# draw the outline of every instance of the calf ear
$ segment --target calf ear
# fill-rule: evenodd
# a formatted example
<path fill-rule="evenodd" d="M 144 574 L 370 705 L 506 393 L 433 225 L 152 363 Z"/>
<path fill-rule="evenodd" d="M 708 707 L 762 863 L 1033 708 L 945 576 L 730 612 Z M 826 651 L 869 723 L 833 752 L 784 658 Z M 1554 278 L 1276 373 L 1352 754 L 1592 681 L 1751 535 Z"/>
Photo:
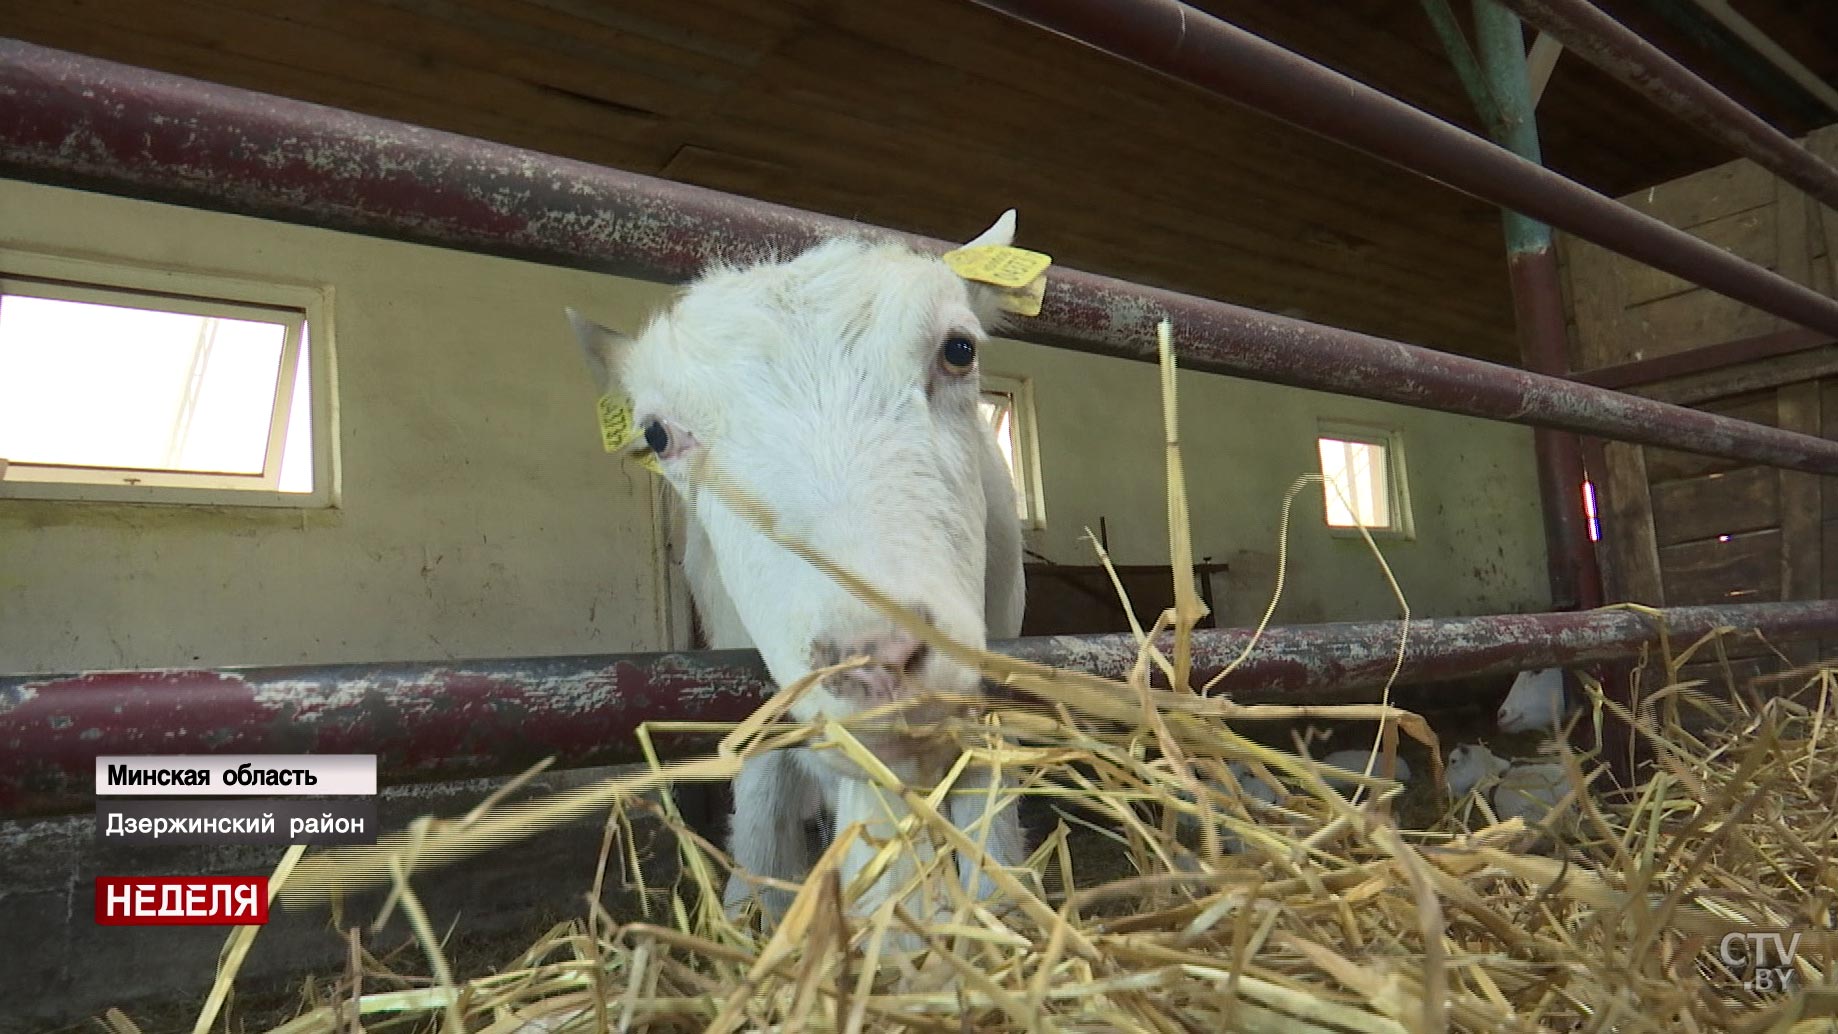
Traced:
<path fill-rule="evenodd" d="M 1012 246 L 1014 238 L 1016 223 L 1016 210 L 1009 208 L 991 226 L 976 237 L 962 246 L 966 248 L 990 245 L 1004 247 Z"/>
<path fill-rule="evenodd" d="M 967 284 L 972 308 L 986 332 L 995 333 L 1010 325 L 1012 317 L 1004 308 L 999 291 L 983 283 L 971 281 Z M 1008 209 L 984 231 L 963 245 L 965 249 L 984 246 L 1009 247 L 1014 244 L 1017 216 L 1016 209 Z"/>
<path fill-rule="evenodd" d="M 574 308 L 565 306 L 565 313 L 584 355 L 598 392 L 605 395 L 615 387 L 618 355 L 633 341 L 629 336 L 598 324 Z"/>

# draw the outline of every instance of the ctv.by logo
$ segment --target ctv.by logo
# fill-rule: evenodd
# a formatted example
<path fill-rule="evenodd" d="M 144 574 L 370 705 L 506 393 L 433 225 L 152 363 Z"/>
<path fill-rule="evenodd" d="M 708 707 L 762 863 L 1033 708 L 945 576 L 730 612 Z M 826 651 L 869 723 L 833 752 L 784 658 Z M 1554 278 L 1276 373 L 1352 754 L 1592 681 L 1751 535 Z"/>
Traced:
<path fill-rule="evenodd" d="M 1802 933 L 1732 931 L 1723 936 L 1718 945 L 1719 958 L 1733 975 L 1746 975 L 1741 987 L 1745 990 L 1758 993 L 1790 992 L 1794 989 L 1796 982 L 1795 958 L 1802 939 Z"/>

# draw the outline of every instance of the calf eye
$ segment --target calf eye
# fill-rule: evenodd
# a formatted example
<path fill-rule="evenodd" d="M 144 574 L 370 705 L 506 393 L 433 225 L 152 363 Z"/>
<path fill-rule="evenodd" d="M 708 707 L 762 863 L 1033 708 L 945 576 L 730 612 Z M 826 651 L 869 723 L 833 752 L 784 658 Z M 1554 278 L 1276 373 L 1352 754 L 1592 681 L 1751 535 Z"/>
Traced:
<path fill-rule="evenodd" d="M 672 441 L 668 430 L 661 421 L 653 420 L 644 427 L 643 436 L 648 447 L 658 456 L 664 456 L 667 452 Z"/>
<path fill-rule="evenodd" d="M 959 334 L 954 334 L 946 339 L 940 350 L 940 361 L 949 372 L 960 374 L 968 372 L 974 364 L 976 357 L 976 345 L 969 337 Z"/>

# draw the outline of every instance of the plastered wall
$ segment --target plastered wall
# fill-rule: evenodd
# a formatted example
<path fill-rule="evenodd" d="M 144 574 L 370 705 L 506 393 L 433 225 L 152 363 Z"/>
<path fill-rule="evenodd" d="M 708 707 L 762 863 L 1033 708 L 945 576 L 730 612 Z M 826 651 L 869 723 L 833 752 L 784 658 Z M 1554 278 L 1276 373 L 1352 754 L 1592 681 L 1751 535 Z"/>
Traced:
<path fill-rule="evenodd" d="M 0 670 L 23 672 L 130 666 L 275 664 L 390 659 L 437 659 L 658 649 L 664 632 L 650 485 L 601 453 L 593 422 L 593 388 L 562 316 L 562 305 L 589 297 L 604 319 L 637 318 L 665 289 L 512 261 L 0 180 L 0 246 L 123 257 L 195 270 L 331 285 L 343 499 L 338 509 L 306 511 L 42 502 L 0 498 Z"/>
<path fill-rule="evenodd" d="M 1255 625 L 1275 588 L 1279 523 L 1284 495 L 1299 476 L 1320 471 L 1315 438 L 1322 419 L 1400 433 L 1415 533 L 1413 540 L 1379 539 L 1377 543 L 1416 617 L 1528 611 L 1548 607 L 1549 597 L 1531 432 L 1528 428 L 1207 374 L 1183 373 L 1178 382 L 1180 429 L 1195 558 L 1228 564 L 1231 570 L 1213 584 L 1222 624 Z M 1157 367 L 1021 343 L 997 342 L 987 368 L 1028 376 L 1034 381 L 1047 525 L 1028 535 L 1030 547 L 1057 563 L 1097 563 L 1085 533 L 1104 534 L 1114 563 L 1166 564 L 1168 543 L 1161 395 Z M 1306 486 L 1292 504 L 1286 582 L 1274 621 L 1292 623 L 1395 617 L 1401 612 L 1380 565 L 1363 538 L 1327 531 L 1319 482 Z"/>
<path fill-rule="evenodd" d="M 683 640 L 679 598 L 666 591 L 652 485 L 601 453 L 592 425 L 592 389 L 560 315 L 563 304 L 584 305 L 599 320 L 633 327 L 667 292 L 658 286 L 406 244 L 12 182 L 0 182 L 0 245 L 332 287 L 342 503 L 333 510 L 304 511 L 42 502 L 0 498 L 0 671 L 457 658 L 651 650 Z M 1356 420 L 1403 431 L 1417 537 L 1381 543 L 1417 616 L 1538 609 L 1548 602 L 1529 430 L 1196 373 L 1183 376 L 1181 401 L 1196 555 L 1233 566 L 1217 590 L 1228 622 L 1255 622 L 1271 589 L 1281 496 L 1297 475 L 1313 470 L 1316 420 Z M 1093 562 L 1082 531 L 1103 519 L 1118 563 L 1165 563 L 1167 543 L 1157 374 L 1153 366 L 999 341 L 985 354 L 988 369 L 1034 380 L 1047 526 L 1029 535 L 1032 548 L 1061 563 Z M 1394 616 L 1390 590 L 1362 541 L 1327 534 L 1317 487 L 1296 500 L 1282 622 Z"/>

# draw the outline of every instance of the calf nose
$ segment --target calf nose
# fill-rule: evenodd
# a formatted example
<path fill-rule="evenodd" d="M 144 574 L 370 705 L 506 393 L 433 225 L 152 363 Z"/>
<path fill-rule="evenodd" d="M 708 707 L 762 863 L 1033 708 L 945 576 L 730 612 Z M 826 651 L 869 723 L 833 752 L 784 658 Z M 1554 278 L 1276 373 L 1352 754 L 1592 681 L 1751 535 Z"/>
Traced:
<path fill-rule="evenodd" d="M 871 663 L 833 676 L 831 687 L 844 695 L 884 702 L 894 697 L 904 679 L 917 677 L 929 654 L 929 648 L 915 636 L 901 629 L 887 629 L 878 634 L 848 639 L 820 639 L 813 643 L 812 660 L 818 666 L 834 664 L 855 656 L 867 656 Z M 927 607 L 908 607 L 929 622 L 931 618 Z"/>

